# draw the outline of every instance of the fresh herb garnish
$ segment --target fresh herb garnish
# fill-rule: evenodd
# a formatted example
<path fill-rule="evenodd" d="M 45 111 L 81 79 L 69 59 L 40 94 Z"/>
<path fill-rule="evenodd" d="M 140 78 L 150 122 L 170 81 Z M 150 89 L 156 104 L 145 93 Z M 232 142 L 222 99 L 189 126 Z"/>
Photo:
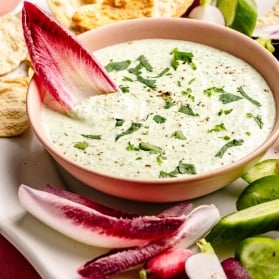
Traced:
<path fill-rule="evenodd" d="M 153 78 L 159 78 L 165 75 L 169 72 L 170 68 L 168 67 L 164 69 L 156 76 Z"/>
<path fill-rule="evenodd" d="M 140 150 L 147 151 L 151 153 L 152 154 L 163 154 L 164 152 L 164 151 L 161 147 L 145 142 L 140 142 L 139 147 Z"/>
<path fill-rule="evenodd" d="M 216 124 L 214 127 L 214 128 L 208 130 L 209 134 L 211 132 L 218 132 L 226 130 L 224 123 L 219 123 L 221 124 Z"/>
<path fill-rule="evenodd" d="M 197 116 L 199 114 L 195 114 L 191 107 L 188 105 L 183 105 L 185 106 L 181 106 L 178 111 L 187 115 L 193 116 Z"/>
<path fill-rule="evenodd" d="M 140 55 L 137 59 L 137 62 L 138 60 L 140 64 L 149 72 L 150 72 L 154 69 L 153 68 L 152 66 L 144 55 Z"/>
<path fill-rule="evenodd" d="M 226 115 L 230 114 L 233 110 L 233 109 L 224 110 L 222 109 L 218 112 L 218 116 L 220 116 L 224 114 Z"/>
<path fill-rule="evenodd" d="M 221 148 L 215 155 L 215 157 L 217 157 L 222 158 L 227 150 L 230 148 L 237 146 L 239 146 L 243 144 L 244 140 L 240 139 L 239 140 L 235 139 L 231 140 L 233 141 L 230 141 L 227 143 L 222 147 Z"/>
<path fill-rule="evenodd" d="M 116 118 L 115 121 L 116 121 L 115 124 L 116 127 L 119 127 L 123 125 L 125 121 L 122 119 Z"/>
<path fill-rule="evenodd" d="M 192 69 L 196 69 L 196 65 L 193 62 L 193 53 L 191 52 L 186 52 L 180 51 L 176 48 L 172 50 L 170 54 L 174 55 L 171 61 L 171 65 L 175 70 L 177 69 L 179 65 L 179 61 L 181 61 L 190 65 L 191 65 Z"/>
<path fill-rule="evenodd" d="M 125 70 L 130 66 L 131 62 L 130 60 L 126 60 L 118 62 L 110 61 L 105 67 L 105 68 L 108 72 L 117 71 L 121 71 Z"/>
<path fill-rule="evenodd" d="M 207 95 L 209 97 L 211 97 L 213 94 L 218 93 L 225 93 L 224 89 L 219 87 L 210 87 L 208 88 L 203 90 L 203 93 Z"/>
<path fill-rule="evenodd" d="M 251 113 L 248 113 L 246 114 L 248 118 L 253 118 L 256 123 L 260 129 L 262 129 L 264 124 L 260 115 L 255 116 Z"/>
<path fill-rule="evenodd" d="M 242 88 L 241 86 L 237 88 L 238 92 L 245 98 L 253 104 L 259 107 L 262 105 L 256 100 L 252 98 L 244 91 L 243 86 Z"/>
<path fill-rule="evenodd" d="M 174 170 L 170 172 L 160 171 L 159 178 L 176 177 L 180 174 L 191 174 L 193 175 L 197 173 L 194 165 L 193 164 L 185 163 L 181 160 L 180 160 L 178 165 Z"/>
<path fill-rule="evenodd" d="M 141 76 L 142 75 L 137 75 L 137 80 L 140 82 L 153 89 L 156 89 L 156 80 L 151 79 L 147 79 Z"/>
<path fill-rule="evenodd" d="M 134 132 L 138 130 L 142 125 L 141 123 L 133 122 L 132 122 L 131 126 L 125 131 L 117 135 L 116 134 L 115 141 L 116 141 L 121 137 L 125 136 Z"/>
<path fill-rule="evenodd" d="M 126 148 L 126 150 L 131 151 L 139 151 L 140 150 L 139 147 L 136 146 L 130 142 L 128 142 L 128 144 Z"/>
<path fill-rule="evenodd" d="M 243 99 L 243 98 L 237 95 L 235 95 L 231 93 L 222 93 L 219 98 L 219 99 L 223 104 L 227 104 L 232 102 L 239 101 L 239 100 Z"/>
<path fill-rule="evenodd" d="M 120 90 L 121 88 L 122 93 L 128 93 L 129 91 L 129 87 L 127 86 L 119 85 Z"/>
<path fill-rule="evenodd" d="M 186 137 L 181 130 L 177 130 L 172 134 L 172 138 L 173 137 L 180 140 L 185 140 L 186 138 Z"/>
<path fill-rule="evenodd" d="M 153 118 L 154 121 L 159 124 L 165 123 L 167 119 L 164 117 L 160 115 L 155 115 Z"/>
<path fill-rule="evenodd" d="M 81 142 L 76 142 L 74 145 L 74 147 L 81 150 L 85 150 L 89 145 L 87 142 L 83 141 Z"/>
<path fill-rule="evenodd" d="M 164 98 L 165 103 L 164 106 L 165 109 L 168 109 L 174 105 L 174 103 L 170 97 L 166 97 L 168 98 Z"/>
<path fill-rule="evenodd" d="M 100 140 L 101 140 L 101 135 L 97 135 L 85 134 L 81 134 L 81 136 L 89 139 Z"/>

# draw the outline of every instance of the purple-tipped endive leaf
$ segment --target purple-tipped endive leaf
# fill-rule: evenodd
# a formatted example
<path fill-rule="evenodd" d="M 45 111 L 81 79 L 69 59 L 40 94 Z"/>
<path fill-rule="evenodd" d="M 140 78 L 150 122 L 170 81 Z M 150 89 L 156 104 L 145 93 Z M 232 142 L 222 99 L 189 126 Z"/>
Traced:
<path fill-rule="evenodd" d="M 45 186 L 44 191 L 48 192 L 72 201 L 78 203 L 79 203 L 96 210 L 104 214 L 115 217 L 130 218 L 139 217 L 138 214 L 126 212 L 111 208 L 102 204 L 98 203 L 78 194 L 61 189 L 56 188 L 48 184 Z M 177 203 L 168 208 L 161 212 L 156 217 L 172 217 L 184 215 L 189 213 L 193 208 L 193 204 L 188 201 L 182 201 L 184 202 Z"/>
<path fill-rule="evenodd" d="M 74 239 L 89 245 L 111 248 L 123 248 L 141 245 L 169 236 L 178 230 L 184 223 L 187 217 L 183 215 L 176 217 L 171 217 L 143 216 L 132 218 L 119 218 L 107 215 L 97 210 L 84 205 L 48 192 L 34 189 L 25 185 L 20 185 L 18 192 L 19 200 L 24 208 L 30 213 L 46 224 L 63 234 Z"/>
<path fill-rule="evenodd" d="M 172 235 L 157 241 L 143 245 L 118 251 L 113 251 L 102 256 L 96 258 L 86 263 L 78 269 L 78 273 L 84 278 L 91 279 L 103 279 L 135 268 L 142 264 L 151 258 L 161 253 L 167 249 L 175 247 L 187 248 L 191 246 L 208 233 L 220 219 L 220 214 L 217 208 L 213 205 L 202 205 L 195 208 L 188 214 L 186 219 L 180 229 L 172 234 Z"/>
<path fill-rule="evenodd" d="M 28 2 L 24 2 L 22 13 L 22 23 L 24 35 L 27 47 L 36 76 L 47 90 L 66 110 L 70 110 L 73 106 L 86 97 L 102 93 L 108 93 L 117 91 L 117 87 L 107 73 L 104 68 L 89 51 L 82 46 L 74 35 L 67 30 L 52 17 L 32 3 Z"/>

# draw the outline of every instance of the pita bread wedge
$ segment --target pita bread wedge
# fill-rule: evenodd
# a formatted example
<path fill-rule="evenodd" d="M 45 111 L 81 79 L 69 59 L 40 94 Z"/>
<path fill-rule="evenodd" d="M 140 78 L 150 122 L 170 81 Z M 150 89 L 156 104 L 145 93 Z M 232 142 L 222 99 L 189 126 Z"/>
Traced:
<path fill-rule="evenodd" d="M 24 39 L 22 30 L 21 21 L 21 14 L 20 13 L 16 14 L 13 14 L 0 17 L 0 76 L 8 73 L 12 71 L 17 68 L 26 57 L 27 55 L 27 50 Z"/>
<path fill-rule="evenodd" d="M 89 4 L 94 4 L 102 1 L 100 0 L 48 0 L 48 4 L 49 6 L 51 11 L 55 17 L 61 24 L 70 29 L 74 26 L 71 25 L 73 24 L 72 19 L 73 14 L 75 13 L 78 8 L 84 5 Z"/>
<path fill-rule="evenodd" d="M 11 137 L 16 136 L 21 134 L 29 127 L 27 115 L 26 110 L 26 93 L 30 78 L 28 77 L 17 77 L 15 78 L 1 78 L 0 81 L 0 137 Z"/>
<path fill-rule="evenodd" d="M 155 5 L 154 16 L 171 17 L 179 17 L 183 15 L 192 4 L 193 4 L 194 0 L 157 0 Z"/>
<path fill-rule="evenodd" d="M 72 18 L 73 22 L 83 31 L 92 29 L 108 24 L 118 21 L 130 19 L 134 18 L 147 17 L 160 17 L 158 16 L 168 17 L 181 16 L 190 6 L 193 2 L 193 0 L 146 0 L 142 1 L 138 0 L 105 0 L 101 3 L 81 6 L 74 14 Z"/>

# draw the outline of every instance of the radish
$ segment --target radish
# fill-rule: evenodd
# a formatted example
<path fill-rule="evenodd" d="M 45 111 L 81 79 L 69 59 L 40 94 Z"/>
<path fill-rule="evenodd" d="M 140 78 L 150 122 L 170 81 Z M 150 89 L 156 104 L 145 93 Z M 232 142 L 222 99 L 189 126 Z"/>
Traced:
<path fill-rule="evenodd" d="M 204 1 L 200 1 L 200 5 L 195 6 L 189 13 L 188 16 L 189 18 L 201 20 L 209 22 L 214 23 L 225 26 L 225 20 L 223 15 L 221 11 L 215 6 L 210 3 L 213 1 L 207 0 L 202 0 Z"/>
<path fill-rule="evenodd" d="M 221 264 L 228 279 L 251 279 L 251 277 L 248 272 L 243 266 L 239 260 L 235 258 L 227 258 L 221 262 Z"/>
<path fill-rule="evenodd" d="M 35 71 L 35 75 L 40 82 L 59 104 L 67 110 L 71 110 L 73 106 L 83 99 L 96 94 L 114 92 L 118 90 L 117 86 L 108 75 L 104 68 L 95 58 L 92 54 L 83 47 L 73 35 L 52 17 L 32 3 L 28 2 L 24 2 L 22 13 L 22 22 L 24 35 L 28 51 Z"/>
<path fill-rule="evenodd" d="M 185 262 L 193 253 L 191 250 L 182 248 L 171 248 L 152 258 L 144 264 L 144 268 L 140 270 L 139 274 L 141 279 L 153 278 L 168 279 L 184 274 L 185 274 Z"/>
<path fill-rule="evenodd" d="M 191 279 L 213 279 L 211 278 L 218 279 L 227 279 L 226 275 L 218 258 L 209 242 L 204 239 L 202 239 L 196 243 L 200 247 L 201 252 L 193 255 L 189 257 L 185 263 L 185 268 L 187 276 Z"/>
<path fill-rule="evenodd" d="M 86 244 L 109 248 L 120 248 L 141 245 L 169 236 L 178 230 L 184 223 L 187 217 L 184 215 L 173 217 L 142 216 L 131 218 L 119 218 L 107 215 L 101 212 L 82 204 L 63 198 L 52 193 L 33 189 L 25 185 L 20 185 L 18 192 L 18 196 L 21 203 L 25 209 L 40 220 L 61 233 Z"/>
<path fill-rule="evenodd" d="M 137 267 L 157 255 L 171 248 L 178 248 L 180 247 L 185 248 L 189 247 L 202 237 L 217 223 L 220 218 L 219 212 L 215 205 L 202 205 L 195 208 L 188 214 L 184 223 L 179 229 L 170 236 L 144 245 L 122 250 L 112 251 L 109 253 L 99 257 L 95 258 L 81 266 L 78 270 L 78 273 L 85 278 L 90 279 L 103 279 L 108 277 Z"/>

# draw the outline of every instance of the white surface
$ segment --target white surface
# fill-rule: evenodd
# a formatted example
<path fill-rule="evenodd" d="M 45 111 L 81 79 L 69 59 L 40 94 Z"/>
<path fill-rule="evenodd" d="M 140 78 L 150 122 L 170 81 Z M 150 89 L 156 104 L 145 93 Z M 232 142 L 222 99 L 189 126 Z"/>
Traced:
<path fill-rule="evenodd" d="M 31 131 L 27 131 L 24 135 L 14 138 L 0 138 L 0 148 L 1 152 L 0 161 L 0 232 L 16 246 L 27 258 L 43 278 L 48 279 L 79 279 L 76 269 L 87 261 L 106 251 L 96 247 L 90 247 L 67 238 L 48 227 L 27 213 L 21 206 L 17 197 L 17 190 L 19 185 L 23 183 L 35 188 L 41 188 L 47 183 L 57 187 L 69 188 L 74 191 L 87 196 L 95 200 L 116 208 L 127 210 L 143 214 L 156 213 L 167 206 L 167 204 L 147 204 L 123 200 L 103 194 L 88 187 L 78 182 L 56 165 L 40 145 L 33 135 Z M 194 204 L 213 203 L 219 208 L 222 215 L 227 214 L 235 210 L 235 201 L 239 194 L 246 185 L 242 180 L 238 180 L 222 190 L 215 193 L 194 201 Z M 266 157 L 278 157 L 279 142 L 269 152 Z M 137 272 L 119 275 L 117 278 L 138 278 Z M 218 252 L 220 257 L 234 254 L 230 250 Z M 46 1 L 31 1 L 40 3 L 42 7 L 46 7 Z"/>

